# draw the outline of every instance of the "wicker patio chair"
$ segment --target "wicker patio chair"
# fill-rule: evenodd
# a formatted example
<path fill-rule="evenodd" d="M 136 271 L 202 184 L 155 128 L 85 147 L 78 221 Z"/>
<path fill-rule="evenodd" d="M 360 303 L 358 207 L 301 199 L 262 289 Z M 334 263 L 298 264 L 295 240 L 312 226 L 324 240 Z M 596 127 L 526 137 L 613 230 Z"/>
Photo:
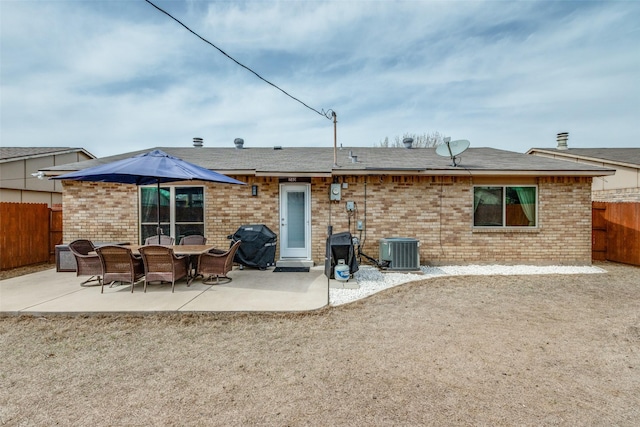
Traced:
<path fill-rule="evenodd" d="M 191 235 L 187 236 L 184 236 L 180 241 L 179 245 L 202 245 L 206 244 L 207 238 L 201 235 Z"/>
<path fill-rule="evenodd" d="M 176 240 L 172 237 L 167 235 L 161 235 L 160 242 L 161 245 L 173 245 L 175 241 Z M 145 245 L 158 245 L 158 235 L 154 235 L 149 237 L 145 239 Z"/>
<path fill-rule="evenodd" d="M 78 276 L 91 276 L 79 285 L 84 286 L 95 286 L 93 285 L 87 285 L 87 283 L 94 281 L 98 281 L 98 285 L 102 285 L 102 266 L 98 254 L 88 254 L 95 251 L 95 247 L 91 241 L 82 239 L 73 241 L 69 244 L 69 248 L 76 260 L 77 267 L 76 271 Z"/>
<path fill-rule="evenodd" d="M 201 235 L 189 235 L 183 237 L 180 241 L 179 245 L 202 245 L 206 244 L 207 238 Z M 197 266 L 198 255 L 190 255 L 189 257 L 190 267 L 190 271 L 195 269 L 196 264 Z M 194 273 L 195 275 L 195 270 Z"/>
<path fill-rule="evenodd" d="M 172 292 L 174 292 L 175 282 L 183 278 L 187 277 L 187 284 L 190 285 L 189 276 L 189 256 L 185 255 L 181 256 L 176 256 L 172 248 L 156 245 L 142 246 L 139 250 L 142 257 L 145 273 L 144 290 L 146 293 L 147 283 L 156 281 L 172 283 Z"/>
<path fill-rule="evenodd" d="M 100 258 L 102 266 L 103 273 L 101 293 L 103 292 L 105 282 L 111 283 L 116 282 L 127 283 L 131 283 L 131 292 L 133 292 L 134 284 L 144 277 L 144 268 L 141 258 L 133 255 L 130 249 L 120 246 L 108 245 L 96 248 L 96 251 Z"/>
<path fill-rule="evenodd" d="M 227 273 L 231 271 L 233 267 L 233 262 L 235 254 L 240 246 L 241 241 L 237 240 L 226 252 L 214 249 L 199 256 L 196 274 L 203 276 L 203 283 L 208 284 L 219 284 L 221 279 L 226 280 L 221 283 L 227 283 L 232 281 L 232 278 L 228 277 Z M 215 276 L 215 282 L 212 280 Z"/>

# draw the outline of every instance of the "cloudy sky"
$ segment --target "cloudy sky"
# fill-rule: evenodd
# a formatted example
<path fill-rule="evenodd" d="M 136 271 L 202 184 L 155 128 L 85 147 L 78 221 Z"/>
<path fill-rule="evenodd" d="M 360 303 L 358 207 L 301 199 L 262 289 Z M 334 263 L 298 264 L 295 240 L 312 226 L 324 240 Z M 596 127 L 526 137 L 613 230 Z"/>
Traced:
<path fill-rule="evenodd" d="M 554 147 L 557 132 L 570 132 L 569 147 L 640 147 L 640 1 L 256 1 L 153 1 L 209 42 L 312 108 L 307 108 L 243 68 L 143 0 L 0 0 L 1 31 L 0 120 L 2 146 L 80 146 L 99 157 L 159 146 L 191 146 L 193 137 L 203 137 L 205 146 L 232 147 L 234 138 L 243 137 L 247 146 L 333 146 L 333 122 L 319 113 L 333 109 L 338 117 L 338 143 L 347 146 L 373 146 L 388 137 L 437 132 L 455 139 L 469 139 L 472 145 L 524 152 L 532 147 Z"/>

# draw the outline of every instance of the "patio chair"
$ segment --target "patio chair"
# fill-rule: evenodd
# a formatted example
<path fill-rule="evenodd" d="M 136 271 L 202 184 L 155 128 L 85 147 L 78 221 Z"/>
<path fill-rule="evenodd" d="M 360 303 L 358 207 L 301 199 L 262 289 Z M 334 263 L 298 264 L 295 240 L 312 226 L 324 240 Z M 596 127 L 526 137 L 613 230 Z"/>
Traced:
<path fill-rule="evenodd" d="M 111 283 L 116 282 L 127 283 L 131 283 L 131 292 L 133 293 L 134 284 L 144 277 L 144 269 L 141 257 L 133 255 L 130 249 L 120 246 L 108 245 L 95 248 L 101 262 L 103 274 L 101 293 L 103 293 L 105 282 Z"/>
<path fill-rule="evenodd" d="M 173 245 L 175 241 L 176 240 L 172 237 L 167 235 L 161 235 L 160 240 L 160 244 L 163 245 Z M 149 237 L 145 239 L 145 245 L 158 245 L 158 235 L 154 235 Z"/>
<path fill-rule="evenodd" d="M 189 235 L 183 237 L 180 241 L 179 245 L 206 245 L 207 238 L 201 235 Z M 193 268 L 194 271 L 198 259 L 198 255 L 191 255 L 189 258 L 190 265 L 189 267 L 190 273 Z"/>
<path fill-rule="evenodd" d="M 184 236 L 180 241 L 179 245 L 202 245 L 206 244 L 207 238 L 201 235 L 191 235 L 187 236 Z"/>
<path fill-rule="evenodd" d="M 97 254 L 88 255 L 95 251 L 95 247 L 91 241 L 83 239 L 73 241 L 69 245 L 69 249 L 73 254 L 76 260 L 77 267 L 76 271 L 78 276 L 91 276 L 79 285 L 84 286 L 95 286 L 86 284 L 93 281 L 98 281 L 98 285 L 102 285 L 102 265 Z"/>
<path fill-rule="evenodd" d="M 233 262 L 235 254 L 240 246 L 241 242 L 239 239 L 226 251 L 214 249 L 199 256 L 196 274 L 203 276 L 203 284 L 221 284 L 220 279 L 224 279 L 224 283 L 228 283 L 232 281 L 232 278 L 228 277 L 227 273 L 231 271 L 233 267 Z M 215 276 L 215 282 L 212 281 Z"/>
<path fill-rule="evenodd" d="M 139 250 L 142 257 L 145 273 L 144 292 L 146 292 L 147 284 L 154 281 L 167 282 L 171 282 L 172 286 L 172 292 L 174 292 L 175 282 L 183 278 L 187 277 L 187 284 L 190 285 L 189 276 L 189 256 L 185 255 L 181 256 L 176 256 L 172 248 L 158 245 L 142 246 Z"/>

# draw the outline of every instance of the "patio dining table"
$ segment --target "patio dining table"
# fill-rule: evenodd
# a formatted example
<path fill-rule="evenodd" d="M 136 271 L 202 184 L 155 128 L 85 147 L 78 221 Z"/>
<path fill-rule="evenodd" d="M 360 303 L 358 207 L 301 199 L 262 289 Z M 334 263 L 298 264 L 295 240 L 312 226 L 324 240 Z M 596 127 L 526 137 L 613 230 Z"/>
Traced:
<path fill-rule="evenodd" d="M 167 247 L 172 248 L 175 255 L 180 256 L 186 255 L 190 257 L 189 266 L 189 272 L 190 280 L 194 279 L 196 274 L 193 270 L 196 268 L 197 264 L 196 260 L 198 255 L 208 252 L 213 249 L 215 249 L 215 245 L 208 245 L 160 245 Z M 146 246 L 144 245 L 122 245 L 122 246 L 130 249 L 134 255 L 140 255 L 139 248 Z"/>
<path fill-rule="evenodd" d="M 195 269 L 194 261 L 194 257 L 207 252 L 215 248 L 215 245 L 206 244 L 204 245 L 160 245 L 167 247 L 172 248 L 175 254 L 179 256 L 185 255 L 190 257 L 188 279 L 187 279 L 189 283 L 196 278 L 196 272 L 191 270 Z M 117 245 L 130 249 L 133 255 L 140 255 L 139 249 L 147 245 Z M 90 254 L 96 254 L 95 251 Z"/>
<path fill-rule="evenodd" d="M 183 255 L 196 256 L 208 252 L 213 249 L 215 249 L 215 245 L 160 245 L 163 246 L 172 248 L 175 254 L 180 256 Z M 127 248 L 131 250 L 133 255 L 140 255 L 139 248 L 146 246 L 144 245 L 117 245 Z M 94 255 L 97 254 L 94 250 L 88 254 Z"/>
<path fill-rule="evenodd" d="M 216 247 L 213 245 L 161 245 L 167 247 L 172 248 L 176 255 L 199 255 L 207 252 Z M 140 248 L 146 245 L 122 245 L 122 246 L 131 250 L 134 255 L 139 255 L 139 248 Z"/>
<path fill-rule="evenodd" d="M 175 254 L 180 256 L 183 255 L 199 255 L 208 252 L 213 249 L 215 249 L 215 245 L 160 245 L 167 247 L 172 248 Z M 117 245 L 127 248 L 131 250 L 133 255 L 140 255 L 139 248 L 146 246 L 144 245 Z M 88 254 L 94 255 L 97 253 L 93 251 Z"/>

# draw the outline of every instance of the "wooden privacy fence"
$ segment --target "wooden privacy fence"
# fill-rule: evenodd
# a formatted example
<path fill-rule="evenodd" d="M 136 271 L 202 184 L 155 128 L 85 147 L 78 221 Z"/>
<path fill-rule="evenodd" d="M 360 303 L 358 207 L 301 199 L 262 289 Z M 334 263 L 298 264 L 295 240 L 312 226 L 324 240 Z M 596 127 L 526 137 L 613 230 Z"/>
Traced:
<path fill-rule="evenodd" d="M 54 253 L 55 245 L 60 243 L 62 239 L 62 212 L 60 208 L 50 209 L 47 204 L 15 203 L 1 202 L 0 207 L 0 269 L 4 270 L 44 262 L 52 262 Z"/>
<path fill-rule="evenodd" d="M 592 260 L 606 260 L 635 265 L 640 265 L 640 203 L 626 203 L 592 202 Z"/>

